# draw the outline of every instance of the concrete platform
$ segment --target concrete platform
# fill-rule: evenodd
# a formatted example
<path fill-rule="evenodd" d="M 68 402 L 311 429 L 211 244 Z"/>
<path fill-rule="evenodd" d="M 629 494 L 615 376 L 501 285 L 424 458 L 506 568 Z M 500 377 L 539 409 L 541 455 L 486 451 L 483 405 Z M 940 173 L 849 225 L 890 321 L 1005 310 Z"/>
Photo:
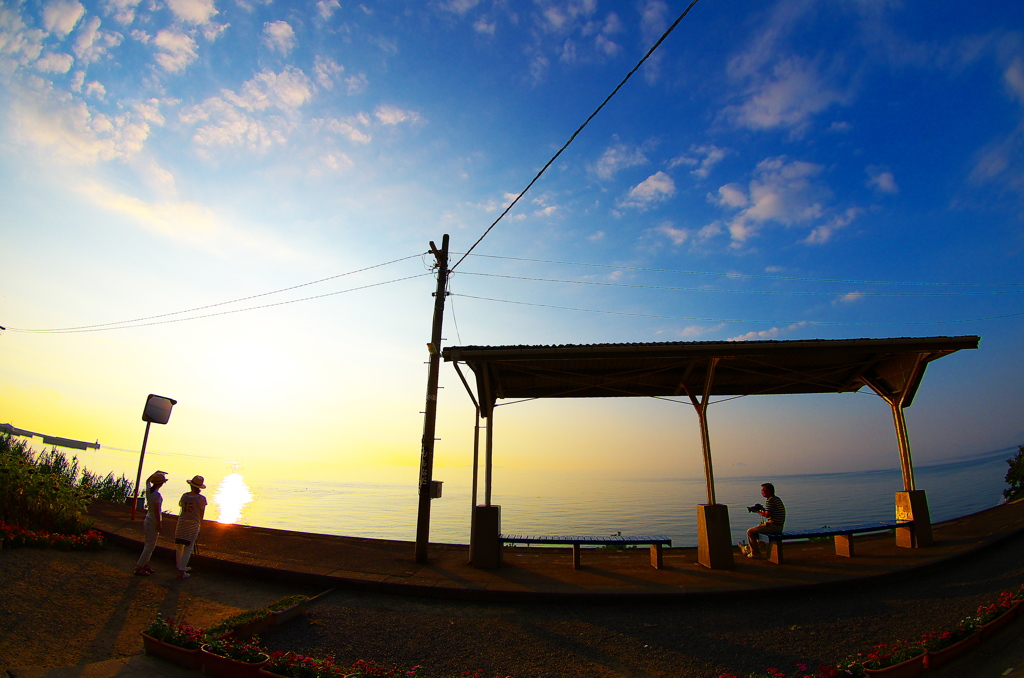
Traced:
<path fill-rule="evenodd" d="M 683 596 L 726 596 L 764 590 L 845 585 L 867 578 L 897 576 L 969 556 L 1024 529 L 1024 500 L 934 525 L 934 544 L 924 548 L 898 548 L 892 535 L 858 537 L 855 558 L 837 557 L 832 542 L 787 544 L 785 564 L 743 558 L 736 548 L 735 569 L 713 571 L 697 563 L 697 548 L 665 548 L 663 570 L 651 568 L 648 548 L 620 550 L 584 549 L 581 570 L 572 569 L 572 548 L 505 547 L 503 567 L 491 570 L 470 567 L 468 545 L 432 544 L 425 565 L 414 562 L 414 543 L 305 533 L 204 521 L 199 540 L 199 553 L 191 562 L 198 573 L 207 568 L 302 582 L 324 587 L 345 587 L 389 593 L 459 599 L 515 601 L 598 598 L 675 598 Z M 94 501 L 90 513 L 96 527 L 113 542 L 142 548 L 142 520 L 131 521 L 128 506 Z M 172 559 L 175 516 L 167 516 L 156 557 Z"/>

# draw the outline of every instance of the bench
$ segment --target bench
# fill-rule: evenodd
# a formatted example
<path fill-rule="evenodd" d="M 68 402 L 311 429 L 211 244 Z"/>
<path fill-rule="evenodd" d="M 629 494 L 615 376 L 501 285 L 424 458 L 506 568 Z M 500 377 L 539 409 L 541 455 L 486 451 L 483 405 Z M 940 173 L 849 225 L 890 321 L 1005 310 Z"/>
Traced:
<path fill-rule="evenodd" d="M 837 556 L 854 557 L 854 535 L 894 529 L 912 529 L 914 521 L 884 521 L 836 528 L 827 527 L 802 531 L 785 531 L 779 534 L 769 535 L 763 535 L 769 541 L 769 561 L 780 565 L 783 561 L 783 542 L 789 540 L 818 538 L 823 537 L 834 537 L 835 548 Z"/>
<path fill-rule="evenodd" d="M 651 565 L 656 569 L 662 569 L 663 565 L 662 546 L 671 546 L 671 539 L 664 536 L 586 536 L 572 535 L 566 536 L 499 535 L 499 541 L 503 543 L 518 544 L 573 545 L 573 569 L 581 569 L 580 556 L 581 546 L 613 546 L 650 545 Z"/>

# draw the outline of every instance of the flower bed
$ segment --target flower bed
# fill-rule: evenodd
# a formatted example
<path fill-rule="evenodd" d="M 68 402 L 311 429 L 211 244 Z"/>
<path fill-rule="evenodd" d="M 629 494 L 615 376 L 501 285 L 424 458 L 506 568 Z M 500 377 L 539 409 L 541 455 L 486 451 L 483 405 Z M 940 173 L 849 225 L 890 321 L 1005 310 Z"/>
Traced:
<path fill-rule="evenodd" d="M 906 678 L 921 675 L 924 669 L 937 667 L 968 651 L 1014 619 L 1018 608 L 1024 601 L 1024 584 L 1015 592 L 1002 592 L 993 604 L 979 606 L 974 614 L 965 618 L 953 629 L 924 634 L 918 641 L 901 640 L 894 643 L 876 645 L 869 653 L 856 655 L 835 666 L 819 665 L 815 670 L 804 664 L 797 664 L 794 673 L 768 667 L 763 673 L 751 674 L 748 678 L 824 678 L 884 676 Z M 720 673 L 717 678 L 741 678 L 733 673 Z"/>
<path fill-rule="evenodd" d="M 53 548 L 66 551 L 75 550 L 98 550 L 104 547 L 104 537 L 95 530 L 87 530 L 80 534 L 59 534 L 42 531 L 29 530 L 16 525 L 12 525 L 0 522 L 0 539 L 6 548 L 26 547 Z"/>

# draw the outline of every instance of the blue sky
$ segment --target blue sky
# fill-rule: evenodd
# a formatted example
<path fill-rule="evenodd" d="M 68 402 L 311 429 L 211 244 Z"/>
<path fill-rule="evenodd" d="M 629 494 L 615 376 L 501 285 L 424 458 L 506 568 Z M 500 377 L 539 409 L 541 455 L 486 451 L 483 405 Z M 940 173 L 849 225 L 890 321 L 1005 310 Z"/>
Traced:
<path fill-rule="evenodd" d="M 426 246 L 448 232 L 453 252 L 465 253 L 687 6 L 665 1 L 266 2 L 237 0 L 59 0 L 0 4 L 0 232 L 6 257 L 0 277 L 0 422 L 124 448 L 137 447 L 147 392 L 180 400 L 171 422 L 150 443 L 169 452 L 229 456 L 277 473 L 417 462 L 433 289 Z M 917 460 L 985 452 L 1024 442 L 1024 361 L 1020 356 L 1024 323 L 1024 6 L 1015 2 L 977 4 L 867 1 L 702 1 L 452 274 L 445 344 L 520 344 L 981 335 L 981 348 L 935 362 L 908 417 Z M 510 407 L 497 424 L 499 464 L 686 475 L 700 472 L 700 443 L 690 405 L 641 402 L 576 402 Z M 747 398 L 711 408 L 716 464 L 723 473 L 829 471 L 896 465 L 895 442 L 887 407 L 873 396 Z M 445 365 L 437 463 L 465 468 L 473 415 L 459 381 Z"/>

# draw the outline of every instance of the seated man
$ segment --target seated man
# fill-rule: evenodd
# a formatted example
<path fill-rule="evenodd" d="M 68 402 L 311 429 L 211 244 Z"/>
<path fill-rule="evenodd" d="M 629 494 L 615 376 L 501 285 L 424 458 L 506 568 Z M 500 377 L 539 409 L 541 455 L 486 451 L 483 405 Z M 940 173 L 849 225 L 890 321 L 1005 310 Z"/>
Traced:
<path fill-rule="evenodd" d="M 775 490 L 772 483 L 764 483 L 761 487 L 762 496 L 766 498 L 765 505 L 759 510 L 755 511 L 764 518 L 760 525 L 748 529 L 747 534 L 750 550 L 747 555 L 750 559 L 759 557 L 759 534 L 782 534 L 786 515 L 785 507 L 781 499 L 775 495 Z"/>

